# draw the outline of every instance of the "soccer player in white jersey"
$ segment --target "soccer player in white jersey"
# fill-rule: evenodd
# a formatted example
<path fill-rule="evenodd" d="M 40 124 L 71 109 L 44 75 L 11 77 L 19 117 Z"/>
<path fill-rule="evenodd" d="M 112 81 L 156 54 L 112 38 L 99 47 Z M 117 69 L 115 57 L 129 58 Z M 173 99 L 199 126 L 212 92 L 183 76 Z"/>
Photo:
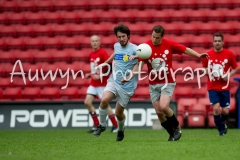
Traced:
<path fill-rule="evenodd" d="M 116 98 L 116 103 L 115 114 L 117 118 L 118 124 L 118 132 L 117 136 L 116 141 L 122 141 L 124 137 L 124 129 L 125 117 L 124 110 L 126 107 L 137 86 L 138 77 L 137 76 L 133 78 L 127 83 L 123 85 L 121 83 L 122 78 L 129 75 L 128 70 L 132 70 L 135 65 L 137 64 L 138 60 L 133 60 L 129 57 L 136 55 L 136 50 L 137 46 L 129 42 L 130 36 L 130 29 L 126 26 L 122 24 L 114 27 L 114 32 L 118 40 L 118 42 L 114 44 L 114 52 L 106 62 L 97 67 L 99 67 L 111 62 L 114 58 L 115 64 L 111 75 L 108 80 L 107 85 L 104 90 L 103 96 L 99 108 L 99 112 L 100 124 L 94 132 L 93 134 L 96 136 L 100 136 L 101 132 L 105 131 L 106 127 L 106 117 L 108 112 L 107 108 L 110 101 Z"/>

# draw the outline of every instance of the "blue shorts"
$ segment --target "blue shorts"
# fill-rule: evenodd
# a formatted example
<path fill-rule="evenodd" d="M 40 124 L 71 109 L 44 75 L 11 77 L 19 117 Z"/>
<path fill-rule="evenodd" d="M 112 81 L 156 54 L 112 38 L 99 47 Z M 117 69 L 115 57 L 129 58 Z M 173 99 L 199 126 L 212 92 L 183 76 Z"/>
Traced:
<path fill-rule="evenodd" d="M 213 105 L 213 104 L 220 103 L 220 106 L 224 108 L 229 108 L 230 106 L 230 92 L 229 90 L 225 91 L 221 91 L 209 90 L 208 93 L 210 101 L 210 104 Z"/>

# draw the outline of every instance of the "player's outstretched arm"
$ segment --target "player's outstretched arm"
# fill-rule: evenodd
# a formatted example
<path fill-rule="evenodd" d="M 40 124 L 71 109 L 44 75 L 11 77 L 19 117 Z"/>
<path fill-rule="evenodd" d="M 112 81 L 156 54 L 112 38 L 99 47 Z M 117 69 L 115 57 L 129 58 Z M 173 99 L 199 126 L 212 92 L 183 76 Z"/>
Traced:
<path fill-rule="evenodd" d="M 129 81 L 136 75 L 140 72 L 141 72 L 142 68 L 143 68 L 144 62 L 141 61 L 139 62 L 133 67 L 132 74 L 131 74 L 127 77 L 122 79 L 121 82 L 122 85 L 126 83 L 124 82 L 128 82 Z M 140 67 L 140 71 L 139 69 Z"/>
<path fill-rule="evenodd" d="M 185 52 L 184 53 L 190 56 L 198 57 L 199 58 L 203 58 L 207 57 L 208 59 L 208 54 L 206 53 L 199 54 L 199 53 L 195 51 L 190 48 L 186 48 Z"/>

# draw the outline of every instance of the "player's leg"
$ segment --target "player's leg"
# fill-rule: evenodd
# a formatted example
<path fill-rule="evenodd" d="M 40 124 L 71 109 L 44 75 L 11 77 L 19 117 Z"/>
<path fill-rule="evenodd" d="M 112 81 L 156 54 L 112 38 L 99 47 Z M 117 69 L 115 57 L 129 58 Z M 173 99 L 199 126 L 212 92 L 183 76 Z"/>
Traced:
<path fill-rule="evenodd" d="M 118 124 L 118 132 L 117 136 L 116 141 L 122 141 L 124 137 L 124 133 L 125 127 L 124 128 L 125 119 L 126 119 L 125 117 L 124 110 L 126 107 L 131 97 L 134 93 L 134 91 L 130 92 L 132 93 L 127 92 L 121 88 L 117 86 L 117 91 L 116 98 L 117 100 L 115 112 L 117 118 Z"/>
<path fill-rule="evenodd" d="M 93 134 L 96 136 L 100 136 L 101 132 L 105 131 L 106 129 L 106 118 L 108 114 L 108 107 L 109 103 L 115 96 L 111 91 L 107 90 L 105 90 L 102 98 L 100 104 L 99 108 L 99 112 L 100 124 L 94 132 Z"/>
<path fill-rule="evenodd" d="M 118 101 L 116 104 L 115 113 L 117 118 L 118 124 L 118 132 L 117 136 L 116 141 L 122 141 L 124 137 L 124 129 L 125 129 L 124 125 L 126 117 L 125 116 L 124 111 L 124 107 L 122 107 L 119 103 Z"/>
<path fill-rule="evenodd" d="M 93 101 L 96 94 L 96 90 L 93 86 L 89 86 L 87 92 L 87 94 L 85 98 L 84 103 L 88 110 L 90 115 L 92 118 L 94 125 L 91 129 L 89 129 L 88 133 L 93 133 L 96 128 L 99 124 L 98 116 L 97 116 L 95 108 L 93 105 Z"/>
<path fill-rule="evenodd" d="M 111 132 L 117 132 L 118 128 L 118 124 L 116 119 L 115 116 L 114 111 L 113 113 L 112 109 L 110 105 L 108 105 L 108 116 L 110 120 L 111 121 L 113 126 L 112 125 Z"/>
<path fill-rule="evenodd" d="M 111 132 L 117 132 L 118 125 L 115 117 L 115 114 L 114 114 L 110 105 L 108 105 L 108 116 L 113 125 L 111 129 Z M 104 88 L 106 87 L 97 87 L 97 91 L 99 99 L 103 99 L 102 98 L 104 92 Z"/>
<path fill-rule="evenodd" d="M 169 124 L 173 129 L 174 135 L 174 139 L 175 141 L 179 140 L 182 134 L 181 133 L 181 129 L 179 125 L 179 123 L 174 113 L 173 112 L 173 111 L 169 106 L 171 99 L 171 97 L 165 94 L 162 94 L 160 98 L 159 104 L 160 108 L 160 109 L 165 115 L 167 119 L 168 122 L 169 120 Z"/>
<path fill-rule="evenodd" d="M 211 107 L 212 105 L 213 111 L 213 116 L 215 124 L 219 132 L 219 136 L 223 136 L 224 134 L 224 130 L 222 124 L 222 119 L 220 113 L 220 100 L 219 93 L 218 91 L 210 90 L 208 91 Z"/>
<path fill-rule="evenodd" d="M 228 118 L 229 114 L 230 102 L 231 104 L 230 99 L 230 91 L 222 91 L 220 97 L 221 97 L 220 100 L 220 105 L 222 108 L 221 116 L 222 120 L 222 126 L 224 130 L 224 134 L 227 134 L 227 126 L 226 122 Z"/>
<path fill-rule="evenodd" d="M 156 101 L 152 103 L 152 104 L 155 109 L 155 111 L 157 115 L 162 127 L 165 128 L 169 135 L 169 137 L 168 141 L 174 141 L 174 135 L 173 128 L 170 123 L 165 116 L 165 115 L 160 109 L 159 105 L 159 101 Z"/>

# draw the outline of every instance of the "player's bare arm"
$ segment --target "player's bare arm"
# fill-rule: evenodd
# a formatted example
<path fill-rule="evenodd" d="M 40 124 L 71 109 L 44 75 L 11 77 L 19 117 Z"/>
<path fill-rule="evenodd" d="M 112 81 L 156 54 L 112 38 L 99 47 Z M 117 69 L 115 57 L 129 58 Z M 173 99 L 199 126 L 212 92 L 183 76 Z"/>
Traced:
<path fill-rule="evenodd" d="M 132 71 L 132 75 L 131 73 L 128 77 L 122 79 L 121 82 L 122 85 L 126 83 L 124 82 L 127 82 L 133 78 L 134 76 L 138 74 L 139 68 L 141 69 L 140 72 L 142 70 L 144 63 L 145 62 L 138 62 L 134 67 Z"/>
<path fill-rule="evenodd" d="M 198 57 L 199 58 L 203 58 L 207 57 L 208 59 L 208 54 L 206 53 L 199 54 L 199 53 L 195 51 L 190 48 L 186 48 L 185 52 L 184 53 L 190 56 Z"/>

